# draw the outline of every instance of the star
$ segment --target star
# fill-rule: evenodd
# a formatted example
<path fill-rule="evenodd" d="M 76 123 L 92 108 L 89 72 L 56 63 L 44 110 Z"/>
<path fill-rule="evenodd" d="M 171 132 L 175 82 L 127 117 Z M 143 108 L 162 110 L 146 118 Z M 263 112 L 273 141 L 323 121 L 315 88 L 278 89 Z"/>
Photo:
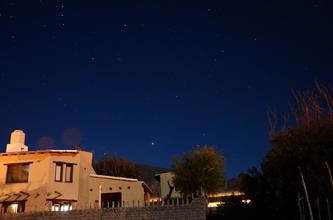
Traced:
<path fill-rule="evenodd" d="M 151 142 L 151 145 L 154 146 L 155 146 L 155 142 Z"/>

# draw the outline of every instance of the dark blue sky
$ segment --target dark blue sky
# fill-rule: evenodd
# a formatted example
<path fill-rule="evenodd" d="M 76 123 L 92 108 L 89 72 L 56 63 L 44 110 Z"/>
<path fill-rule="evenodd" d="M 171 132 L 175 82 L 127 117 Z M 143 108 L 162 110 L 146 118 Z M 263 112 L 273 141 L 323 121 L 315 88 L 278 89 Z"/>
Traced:
<path fill-rule="evenodd" d="M 135 162 L 170 167 L 173 157 L 188 151 L 198 144 L 212 144 L 222 151 L 226 158 L 227 176 L 232 177 L 254 165 L 258 165 L 269 148 L 268 131 L 266 112 L 270 110 L 286 111 L 292 98 L 292 89 L 310 89 L 316 80 L 325 84 L 333 84 L 333 57 L 332 4 L 328 1 L 300 1 L 275 3 L 268 1 L 116 1 L 96 1 L 0 0 L 0 137 L 1 151 L 5 151 L 11 130 L 22 129 L 27 133 L 27 143 L 31 149 L 42 148 L 53 145 L 60 149 L 71 148 L 73 144 L 78 144 L 99 156 L 104 153 L 122 155 Z"/>

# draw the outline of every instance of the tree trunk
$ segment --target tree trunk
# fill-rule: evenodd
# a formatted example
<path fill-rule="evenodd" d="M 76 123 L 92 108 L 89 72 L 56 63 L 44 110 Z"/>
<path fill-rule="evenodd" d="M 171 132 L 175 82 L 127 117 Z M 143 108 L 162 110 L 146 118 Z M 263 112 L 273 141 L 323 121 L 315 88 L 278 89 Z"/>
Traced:
<path fill-rule="evenodd" d="M 298 167 L 302 183 L 306 199 L 309 211 L 310 219 L 313 220 L 314 220 L 311 206 L 309 199 L 308 192 L 307 190 L 305 181 L 303 175 L 301 168 L 302 167 Z"/>
<path fill-rule="evenodd" d="M 331 220 L 331 213 L 329 201 L 330 200 L 326 199 L 326 202 L 328 214 L 328 220 Z"/>
<path fill-rule="evenodd" d="M 329 175 L 331 186 L 333 191 L 333 182 L 331 170 L 327 161 L 325 161 L 325 164 L 327 168 Z"/>
<path fill-rule="evenodd" d="M 300 220 L 304 220 L 304 217 L 302 216 L 304 216 L 301 204 L 301 200 L 302 200 L 300 196 L 300 194 L 298 191 L 298 199 L 297 203 L 299 210 L 299 214 Z"/>
<path fill-rule="evenodd" d="M 321 220 L 321 215 L 320 206 L 320 202 L 318 197 L 316 202 L 317 204 L 318 216 L 318 220 Z"/>

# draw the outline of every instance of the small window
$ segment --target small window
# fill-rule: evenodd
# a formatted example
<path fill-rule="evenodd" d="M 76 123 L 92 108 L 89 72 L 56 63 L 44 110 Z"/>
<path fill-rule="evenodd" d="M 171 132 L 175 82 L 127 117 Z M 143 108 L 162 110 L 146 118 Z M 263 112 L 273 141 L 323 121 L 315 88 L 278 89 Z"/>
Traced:
<path fill-rule="evenodd" d="M 57 182 L 61 182 L 62 180 L 62 174 L 63 164 L 61 163 L 56 163 L 55 174 L 55 181 Z"/>
<path fill-rule="evenodd" d="M 7 168 L 6 184 L 7 183 L 19 183 L 28 182 L 29 170 L 29 164 L 25 163 L 23 164 L 9 164 Z"/>
<path fill-rule="evenodd" d="M 119 187 L 119 190 L 122 190 L 122 187 Z"/>
<path fill-rule="evenodd" d="M 126 187 L 129 189 L 130 189 L 130 186 Z"/>
<path fill-rule="evenodd" d="M 68 211 L 72 210 L 72 206 L 71 202 L 64 201 L 62 202 L 53 202 L 52 207 L 52 209 L 50 210 L 55 211 Z"/>
<path fill-rule="evenodd" d="M 71 164 L 66 164 L 66 171 L 65 178 L 65 182 L 73 182 L 73 165 Z"/>
<path fill-rule="evenodd" d="M 3 208 L 4 213 L 12 213 L 10 214 L 24 212 L 25 208 L 25 201 L 20 201 L 18 202 L 5 202 L 2 204 L 4 209 Z"/>

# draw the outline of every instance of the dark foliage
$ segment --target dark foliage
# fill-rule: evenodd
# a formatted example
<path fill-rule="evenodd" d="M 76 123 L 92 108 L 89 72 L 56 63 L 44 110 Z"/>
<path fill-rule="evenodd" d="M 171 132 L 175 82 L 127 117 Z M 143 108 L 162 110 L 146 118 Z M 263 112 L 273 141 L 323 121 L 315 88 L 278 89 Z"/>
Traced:
<path fill-rule="evenodd" d="M 332 90 L 324 87 L 317 84 L 315 90 L 307 92 L 295 92 L 296 101 L 292 110 L 295 119 L 292 124 L 288 123 L 288 117 L 283 116 L 283 124 L 282 129 L 278 132 L 275 131 L 276 122 L 274 117 L 270 119 L 271 129 L 271 139 L 272 147 L 267 154 L 261 164 L 262 170 L 262 174 L 255 169 L 251 169 L 248 173 L 240 175 L 241 184 L 241 188 L 253 202 L 253 209 L 266 211 L 267 219 L 299 219 L 303 214 L 307 220 L 309 216 L 305 199 L 304 190 L 301 184 L 300 174 L 298 168 L 302 170 L 307 187 L 314 216 L 315 219 L 327 219 L 328 215 L 326 204 L 327 199 L 332 205 L 332 188 L 325 161 L 331 168 L 333 164 L 333 108 Z"/>
<path fill-rule="evenodd" d="M 331 165 L 333 161 L 333 124 L 330 123 L 313 125 L 309 127 L 295 127 L 289 130 L 288 133 L 282 133 L 272 138 L 273 147 L 269 152 L 262 163 L 262 168 L 265 180 L 268 184 L 272 193 L 272 198 L 275 200 L 277 212 L 286 219 L 292 217 L 297 218 L 298 212 L 297 201 L 298 193 L 304 199 L 304 194 L 302 189 L 298 167 L 302 168 L 312 204 L 315 208 L 315 202 L 317 198 L 321 200 L 323 204 L 326 199 L 331 197 L 332 195 L 328 172 L 325 166 L 326 161 Z"/>
<path fill-rule="evenodd" d="M 121 177 L 134 178 L 141 180 L 143 179 L 143 175 L 141 174 L 139 170 L 133 162 L 126 160 L 126 158 L 122 157 L 118 159 L 114 156 L 109 157 L 105 156 L 93 164 L 95 170 L 97 174 Z"/>

